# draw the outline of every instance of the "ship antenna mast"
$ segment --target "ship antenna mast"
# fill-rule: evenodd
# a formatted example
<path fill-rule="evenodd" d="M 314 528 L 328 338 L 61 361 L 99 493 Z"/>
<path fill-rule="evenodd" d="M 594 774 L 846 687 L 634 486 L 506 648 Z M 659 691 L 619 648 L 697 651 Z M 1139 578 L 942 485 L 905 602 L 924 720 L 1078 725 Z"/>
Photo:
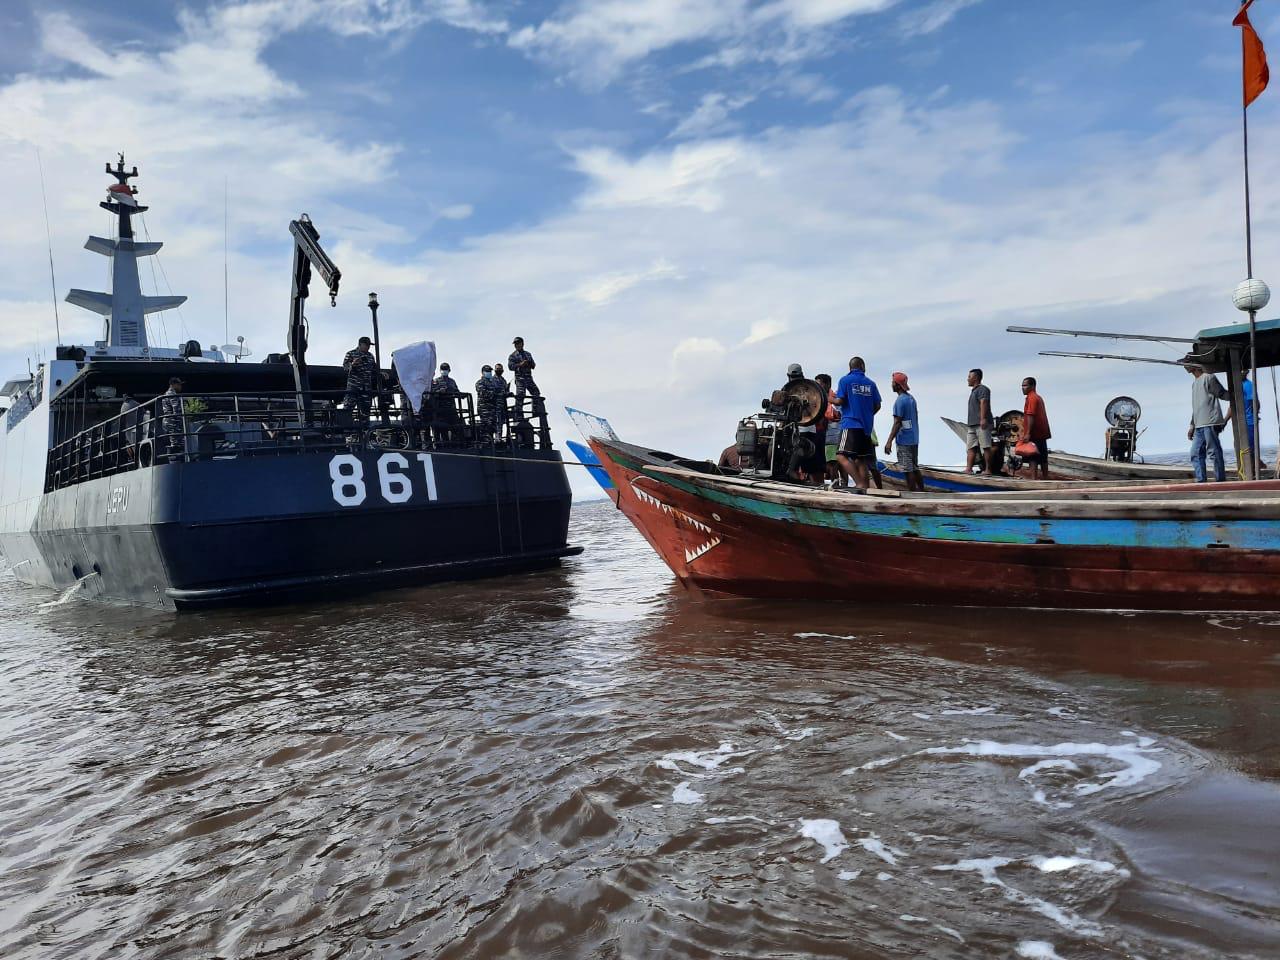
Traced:
<path fill-rule="evenodd" d="M 47 239 L 53 308 L 55 316 L 55 330 L 57 338 L 57 344 L 61 345 L 60 321 L 52 244 L 51 228 L 48 213 L 47 196 L 41 156 L 38 146 L 36 149 L 36 155 L 39 173 Z"/>

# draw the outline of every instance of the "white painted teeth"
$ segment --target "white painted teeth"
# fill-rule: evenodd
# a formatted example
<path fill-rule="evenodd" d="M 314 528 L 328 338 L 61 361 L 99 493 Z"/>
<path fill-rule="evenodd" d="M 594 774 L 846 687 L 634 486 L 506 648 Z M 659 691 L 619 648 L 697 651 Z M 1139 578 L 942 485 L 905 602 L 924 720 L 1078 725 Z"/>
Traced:
<path fill-rule="evenodd" d="M 708 534 L 711 538 L 696 548 L 685 550 L 686 564 L 690 564 L 714 548 L 722 543 L 722 538 L 713 535 L 712 529 L 704 523 L 670 506 L 636 485 L 632 481 L 631 488 L 639 500 L 661 510 L 665 513 L 676 517 L 698 530 Z"/>
<path fill-rule="evenodd" d="M 700 546 L 694 550 L 686 550 L 686 563 L 690 564 L 695 560 L 699 558 L 721 543 L 720 537 L 713 537 L 712 539 Z"/>

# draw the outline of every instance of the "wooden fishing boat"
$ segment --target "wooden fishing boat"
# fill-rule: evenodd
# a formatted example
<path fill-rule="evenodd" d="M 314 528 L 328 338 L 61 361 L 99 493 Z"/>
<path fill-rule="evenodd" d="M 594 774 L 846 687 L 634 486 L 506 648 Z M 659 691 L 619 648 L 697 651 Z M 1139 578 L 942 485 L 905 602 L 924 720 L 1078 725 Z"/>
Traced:
<path fill-rule="evenodd" d="M 1274 610 L 1280 607 L 1280 480 L 1220 484 L 1070 485 L 1057 488 L 962 494 L 845 493 L 727 475 L 711 464 L 595 435 L 589 443 L 610 477 L 612 498 L 685 585 L 714 594 L 924 604 L 1066 608 L 1208 610 Z"/>
<path fill-rule="evenodd" d="M 919 469 L 926 493 L 981 493 L 985 492 L 1068 489 L 1085 485 L 1113 487 L 1117 486 L 1146 485 L 1170 482 L 1170 478 L 1114 480 L 1070 480 L 1060 479 L 1040 480 L 1012 475 L 981 475 L 967 472 L 961 467 L 946 467 L 921 465 Z M 886 487 L 897 490 L 907 490 L 905 474 L 893 463 L 880 462 L 880 471 Z"/>
<path fill-rule="evenodd" d="M 1122 462 L 1050 450 L 1049 467 L 1050 480 L 1073 480 L 1106 481 L 1125 480 L 1176 481 L 1190 482 L 1195 477 L 1190 466 L 1133 462 Z M 967 435 L 967 426 L 944 416 L 942 421 L 965 443 Z"/>

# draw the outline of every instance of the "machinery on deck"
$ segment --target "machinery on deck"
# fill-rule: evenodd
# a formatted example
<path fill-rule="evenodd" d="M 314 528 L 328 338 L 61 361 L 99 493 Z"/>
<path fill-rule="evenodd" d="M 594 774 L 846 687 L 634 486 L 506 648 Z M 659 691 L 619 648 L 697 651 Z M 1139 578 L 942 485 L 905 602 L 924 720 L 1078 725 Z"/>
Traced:
<path fill-rule="evenodd" d="M 1141 414 L 1141 407 L 1135 399 L 1127 396 L 1118 396 L 1107 404 L 1104 414 L 1109 426 L 1106 432 L 1104 459 L 1126 463 L 1133 463 L 1136 453 L 1136 445 L 1139 434 L 1137 427 Z"/>
<path fill-rule="evenodd" d="M 736 431 L 736 445 L 743 472 L 781 480 L 792 479 L 798 467 L 816 454 L 816 424 L 826 410 L 827 392 L 814 380 L 798 379 L 791 381 L 761 402 L 762 411 L 741 420 Z"/>

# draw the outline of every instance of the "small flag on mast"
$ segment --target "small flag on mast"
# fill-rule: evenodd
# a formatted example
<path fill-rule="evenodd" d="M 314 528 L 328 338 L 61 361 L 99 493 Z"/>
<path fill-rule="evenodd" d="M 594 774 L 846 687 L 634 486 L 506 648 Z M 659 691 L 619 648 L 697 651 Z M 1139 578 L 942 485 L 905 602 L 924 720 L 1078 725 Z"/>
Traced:
<path fill-rule="evenodd" d="M 1248 17 L 1248 10 L 1254 0 L 1245 0 L 1233 21 L 1233 25 L 1242 27 L 1243 85 L 1244 106 L 1248 107 L 1267 87 L 1269 79 L 1269 70 L 1263 45 Z"/>

